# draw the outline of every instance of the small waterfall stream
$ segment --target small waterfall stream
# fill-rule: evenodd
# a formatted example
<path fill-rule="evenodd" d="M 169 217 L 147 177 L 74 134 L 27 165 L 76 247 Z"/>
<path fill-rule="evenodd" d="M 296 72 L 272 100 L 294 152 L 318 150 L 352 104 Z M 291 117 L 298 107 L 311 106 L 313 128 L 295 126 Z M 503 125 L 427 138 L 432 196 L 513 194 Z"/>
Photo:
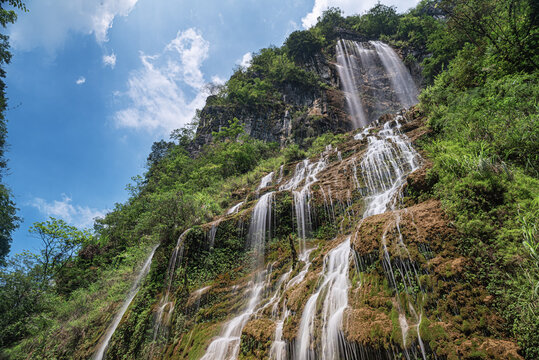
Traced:
<path fill-rule="evenodd" d="M 323 359 L 339 359 L 339 338 L 343 312 L 348 304 L 348 291 L 349 283 L 348 276 L 350 249 L 350 236 L 345 241 L 330 251 L 324 259 L 321 284 L 318 289 L 309 299 L 306 304 L 302 315 L 296 343 L 295 358 L 299 360 L 315 359 L 319 357 Z M 321 295 L 323 299 L 322 311 L 321 350 L 313 344 L 314 336 L 317 331 L 316 322 L 317 308 Z"/>
<path fill-rule="evenodd" d="M 156 250 L 159 245 L 155 245 L 152 249 L 150 253 L 138 274 L 130 290 L 119 311 L 115 316 L 111 324 L 108 328 L 97 349 L 92 358 L 94 360 L 100 360 L 104 359 L 108 345 L 113 335 L 129 306 L 139 291 L 142 281 L 146 276 L 148 274 L 153 256 Z"/>
<path fill-rule="evenodd" d="M 179 236 L 170 258 L 165 278 L 166 286 L 165 296 L 162 297 L 159 302 L 155 319 L 152 342 L 150 349 L 148 358 L 152 357 L 158 337 L 162 332 L 163 326 L 169 322 L 175 305 L 170 299 L 171 290 L 175 275 L 177 265 L 182 262 L 184 249 L 184 241 L 185 237 L 191 229 L 188 229 Z"/>
<path fill-rule="evenodd" d="M 257 191 L 257 193 L 261 192 L 259 191 L 269 186 L 273 181 L 274 172 L 270 172 L 270 173 L 263 177 L 256 191 Z"/>
<path fill-rule="evenodd" d="M 226 215 L 229 215 L 237 213 L 240 207 L 242 206 L 244 202 L 243 201 L 233 206 L 227 211 Z"/>
<path fill-rule="evenodd" d="M 405 107 L 409 107 L 417 103 L 418 91 L 409 72 L 395 51 L 388 45 L 379 41 L 371 42 L 374 46 L 378 55 L 382 62 L 384 67 L 389 75 L 390 80 L 400 102 Z"/>
<path fill-rule="evenodd" d="M 338 74 L 345 92 L 345 97 L 347 105 L 348 106 L 354 128 L 365 127 L 369 122 L 364 109 L 358 89 L 359 79 L 357 79 L 359 73 L 360 73 L 357 59 L 355 59 L 354 51 L 355 49 L 351 47 L 349 42 L 345 40 L 339 40 L 336 46 L 337 68 Z"/>
<path fill-rule="evenodd" d="M 256 272 L 251 282 L 248 292 L 249 299 L 246 307 L 243 312 L 228 322 L 223 328 L 220 336 L 213 340 L 210 344 L 202 360 L 216 360 L 233 359 L 237 358 L 239 352 L 241 333 L 244 327 L 255 310 L 260 300 L 260 296 L 265 284 L 266 273 L 263 269 L 264 261 L 264 250 L 267 233 L 271 233 L 271 214 L 274 192 L 270 192 L 261 196 L 254 208 L 249 231 L 249 248 L 254 252 Z"/>
<path fill-rule="evenodd" d="M 305 240 L 312 227 L 310 203 L 311 193 L 310 187 L 317 181 L 316 175 L 324 170 L 328 163 L 327 157 L 332 149 L 330 145 L 323 154 L 322 152 L 319 161 L 312 163 L 309 159 L 305 159 L 297 164 L 295 170 L 293 177 L 286 183 L 280 186 L 279 191 L 287 190 L 292 192 L 294 200 L 294 207 L 297 225 L 297 232 L 300 239 L 300 255 L 305 252 Z M 297 189 L 303 184 L 300 190 Z"/>
<path fill-rule="evenodd" d="M 396 120 L 385 123 L 383 129 L 376 135 L 367 135 L 368 146 L 367 151 L 360 165 L 362 175 L 365 181 L 367 187 L 365 200 L 367 205 L 363 216 L 364 218 L 370 216 L 383 213 L 387 210 L 398 191 L 404 183 L 408 174 L 416 170 L 420 164 L 420 156 L 413 148 L 407 138 L 400 134 L 401 125 L 399 121 L 401 117 Z"/>
<path fill-rule="evenodd" d="M 413 283 L 420 283 L 418 272 L 410 257 L 407 247 L 404 243 L 400 229 L 400 213 L 397 209 L 401 189 L 406 179 L 407 175 L 419 168 L 421 160 L 420 156 L 413 148 L 407 138 L 400 133 L 402 117 L 398 117 L 395 121 L 387 122 L 377 136 L 367 136 L 369 145 L 365 156 L 361 164 L 361 171 L 367 187 L 366 196 L 367 206 L 363 218 L 373 215 L 382 213 L 388 210 L 393 210 L 395 227 L 398 235 L 398 245 L 402 252 L 408 259 L 404 261 L 397 260 L 396 269 L 392 261 L 387 246 L 387 238 L 389 227 L 384 231 L 381 241 L 383 252 L 383 267 L 396 294 L 400 292 L 396 278 L 397 273 L 402 281 L 406 295 Z M 405 311 L 406 305 L 399 296 L 397 296 L 398 311 L 404 349 L 404 354 L 407 359 L 418 358 L 418 356 L 410 353 L 407 348 L 407 337 L 410 327 Z M 421 322 L 421 314 L 418 315 L 411 302 L 408 302 L 407 306 L 415 321 L 415 325 L 422 358 L 426 360 L 425 348 L 419 332 L 419 326 Z"/>

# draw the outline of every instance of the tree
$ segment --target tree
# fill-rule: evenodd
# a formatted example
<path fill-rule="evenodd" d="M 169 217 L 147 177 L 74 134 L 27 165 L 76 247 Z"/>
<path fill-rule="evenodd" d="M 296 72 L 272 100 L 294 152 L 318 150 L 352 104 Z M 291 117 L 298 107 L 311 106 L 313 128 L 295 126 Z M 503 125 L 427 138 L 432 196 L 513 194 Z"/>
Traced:
<path fill-rule="evenodd" d="M 9 189 L 0 183 L 0 265 L 5 265 L 5 259 L 9 252 L 12 232 L 18 227 L 19 217 L 16 216 L 16 211 L 15 204 L 13 203 Z"/>
<path fill-rule="evenodd" d="M 5 158 L 5 154 L 7 131 L 6 120 L 4 114 L 7 107 L 7 100 L 5 92 L 5 84 L 4 80 L 6 73 L 4 69 L 5 65 L 9 64 L 12 56 L 9 50 L 9 38 L 5 33 L 0 33 L 0 265 L 5 264 L 5 258 L 9 252 L 12 232 L 18 227 L 18 223 L 20 219 L 16 216 L 16 209 L 11 197 L 11 193 L 7 187 L 2 184 L 2 179 L 7 167 L 7 161 Z M 7 5 L 25 12 L 26 8 L 23 2 L 19 0 L 0 0 L 0 23 L 4 30 L 7 25 L 15 22 L 17 18 L 15 10 L 7 10 L 3 7 Z"/>
<path fill-rule="evenodd" d="M 41 286 L 46 289 L 55 276 L 75 254 L 91 235 L 87 230 L 82 231 L 73 226 L 67 224 L 64 220 L 52 218 L 44 222 L 35 222 L 29 230 L 30 233 L 41 239 L 42 245 L 38 259 Z"/>
<path fill-rule="evenodd" d="M 335 29 L 344 27 L 346 24 L 346 22 L 342 15 L 342 11 L 338 8 L 332 7 L 324 11 L 320 17 L 318 18 L 318 22 L 313 30 L 317 33 L 328 43 L 336 38 L 336 34 Z"/>
<path fill-rule="evenodd" d="M 296 31 L 292 32 L 286 40 L 285 45 L 287 49 L 288 54 L 297 62 L 304 62 L 308 60 L 313 57 L 316 53 L 320 51 L 322 44 L 310 31 L 306 30 L 307 31 Z"/>
<path fill-rule="evenodd" d="M 13 344 L 28 335 L 30 329 L 32 326 L 31 316 L 43 310 L 43 293 L 40 289 L 39 282 L 39 278 L 36 273 L 36 256 L 28 252 L 27 252 L 10 257 L 5 268 L 0 268 L 0 348 L 5 348 Z"/>
<path fill-rule="evenodd" d="M 217 141 L 219 141 L 227 139 L 232 140 L 236 140 L 240 134 L 244 134 L 244 126 L 240 122 L 238 118 L 235 117 L 231 120 L 229 120 L 229 127 L 221 128 L 219 132 L 212 132 L 213 138 Z"/>
<path fill-rule="evenodd" d="M 359 23 L 355 26 L 355 30 L 360 32 L 371 38 L 378 38 L 382 35 L 390 35 L 396 32 L 399 21 L 399 17 L 394 6 L 387 6 L 379 3 L 371 9 L 364 15 L 360 18 Z"/>
<path fill-rule="evenodd" d="M 537 2 L 532 0 L 505 0 L 501 1 L 479 0 L 444 0 L 440 2 L 440 6 L 447 15 L 449 28 L 453 31 L 459 32 L 465 36 L 469 42 L 482 49 L 489 51 L 505 63 L 505 67 L 511 71 L 532 71 L 537 70 L 539 63 L 539 54 L 537 50 L 537 40 L 539 33 L 537 25 L 539 12 Z"/>
<path fill-rule="evenodd" d="M 175 145 L 173 142 L 168 142 L 164 140 L 160 140 L 152 144 L 151 152 L 147 159 L 147 168 L 149 169 L 153 166 L 160 162 L 163 158 L 167 156 L 171 150 Z"/>

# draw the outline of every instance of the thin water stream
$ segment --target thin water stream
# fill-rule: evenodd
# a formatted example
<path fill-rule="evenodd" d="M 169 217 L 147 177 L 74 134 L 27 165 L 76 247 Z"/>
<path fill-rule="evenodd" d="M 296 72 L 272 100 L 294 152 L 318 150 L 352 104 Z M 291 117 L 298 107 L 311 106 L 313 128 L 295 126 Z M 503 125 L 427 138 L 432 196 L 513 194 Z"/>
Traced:
<path fill-rule="evenodd" d="M 104 359 L 110 341 L 113 335 L 129 306 L 137 294 L 140 288 L 140 285 L 148 273 L 150 269 L 151 262 L 158 245 L 157 245 L 152 248 L 150 253 L 139 272 L 129 292 L 120 309 L 107 329 L 105 335 L 101 340 L 97 349 L 92 358 L 94 360 L 100 360 Z"/>

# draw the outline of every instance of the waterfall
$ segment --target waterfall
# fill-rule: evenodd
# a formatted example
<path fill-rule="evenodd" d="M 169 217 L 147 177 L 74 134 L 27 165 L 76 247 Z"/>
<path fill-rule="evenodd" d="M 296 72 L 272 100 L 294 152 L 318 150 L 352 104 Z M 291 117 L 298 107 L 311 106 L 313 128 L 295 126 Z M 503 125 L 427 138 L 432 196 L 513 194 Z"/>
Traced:
<path fill-rule="evenodd" d="M 339 40 L 336 46 L 337 69 L 345 94 L 346 104 L 348 106 L 354 128 L 364 127 L 364 126 L 368 125 L 368 119 L 363 107 L 358 90 L 359 81 L 356 77 L 356 74 L 360 74 L 357 60 L 354 54 L 354 48 L 350 46 L 350 41 Z"/>
<path fill-rule="evenodd" d="M 408 70 L 399 57 L 391 47 L 379 41 L 371 42 L 374 46 L 378 55 L 382 62 L 385 69 L 390 76 L 390 80 L 399 100 L 402 105 L 407 108 L 417 103 L 418 91 Z"/>
<path fill-rule="evenodd" d="M 391 257 L 388 250 L 386 238 L 390 227 L 383 232 L 381 242 L 383 252 L 382 265 L 391 285 L 397 294 L 400 292 L 397 283 L 395 274 L 399 274 L 402 279 L 406 295 L 409 287 L 413 285 L 414 279 L 419 284 L 418 273 L 411 259 L 407 248 L 403 241 L 400 229 L 400 212 L 396 210 L 399 197 L 399 192 L 406 179 L 407 175 L 419 168 L 421 159 L 418 153 L 414 150 L 406 136 L 400 133 L 400 121 L 403 117 L 397 117 L 396 121 L 387 122 L 378 134 L 367 136 L 368 148 L 361 165 L 361 171 L 367 187 L 366 206 L 364 218 L 390 210 L 394 211 L 395 220 L 394 224 L 398 235 L 398 245 L 402 255 L 407 256 L 407 261 L 398 260 L 396 265 L 392 264 Z M 405 306 L 401 297 L 397 295 L 397 303 L 405 357 L 410 360 L 410 355 L 407 348 L 407 336 L 410 326 L 406 317 Z M 421 315 L 418 316 L 411 303 L 408 303 L 409 312 L 416 317 L 416 330 L 422 358 L 426 360 L 426 351 L 419 332 L 419 326 L 421 322 Z"/>
<path fill-rule="evenodd" d="M 261 196 L 254 208 L 249 229 L 249 234 L 248 236 L 250 249 L 254 250 L 257 260 L 256 266 L 258 270 L 263 266 L 265 241 L 267 234 L 271 239 L 271 223 L 272 219 L 271 214 L 274 192 L 270 192 Z"/>
<path fill-rule="evenodd" d="M 240 344 L 241 334 L 244 327 L 253 313 L 260 300 L 260 296 L 264 286 L 265 271 L 263 270 L 265 241 L 268 233 L 271 233 L 271 214 L 274 192 L 270 192 L 260 197 L 253 211 L 248 237 L 249 241 L 249 246 L 255 253 L 255 262 L 256 272 L 251 281 L 249 289 L 249 299 L 246 307 L 243 312 L 228 322 L 221 331 L 221 335 L 211 342 L 202 360 L 215 360 L 234 359 L 238 356 Z"/>
<path fill-rule="evenodd" d="M 303 311 L 296 343 L 296 359 L 305 360 L 317 358 L 328 359 L 340 359 L 340 329 L 342 321 L 342 315 L 348 304 L 348 291 L 349 283 L 348 276 L 350 249 L 350 236 L 345 241 L 330 251 L 324 259 L 322 274 L 322 282 L 317 291 L 308 300 Z M 321 352 L 317 351 L 316 346 L 312 346 L 316 327 L 317 306 L 322 295 L 323 299 L 322 311 Z"/>
<path fill-rule="evenodd" d="M 150 357 L 153 352 L 155 343 L 163 325 L 169 321 L 174 309 L 174 302 L 170 300 L 170 293 L 173 282 L 177 264 L 181 263 L 183 257 L 184 243 L 184 238 L 191 229 L 188 229 L 179 236 L 175 247 L 173 250 L 169 263 L 165 277 L 167 285 L 164 298 L 163 296 L 159 302 L 154 327 L 152 345 L 150 351 Z"/>
<path fill-rule="evenodd" d="M 295 171 L 293 177 L 286 183 L 279 188 L 279 190 L 292 190 L 294 201 L 294 206 L 297 224 L 297 232 L 300 239 L 300 253 L 305 252 L 305 243 L 306 237 L 311 228 L 311 220 L 310 201 L 311 195 L 310 186 L 317 181 L 316 175 L 326 168 L 327 164 L 327 156 L 332 148 L 329 148 L 323 153 L 318 161 L 312 164 L 307 158 L 296 165 Z M 303 187 L 299 190 L 297 190 L 303 182 Z"/>
<path fill-rule="evenodd" d="M 324 259 L 323 269 L 321 275 L 321 283 L 316 291 L 308 300 L 303 311 L 296 341 L 295 355 L 297 359 L 304 360 L 319 358 L 324 359 L 337 359 L 345 357 L 346 350 L 343 346 L 341 327 L 342 321 L 342 315 L 348 304 L 348 271 L 350 250 L 350 236 L 345 241 L 328 253 Z M 366 129 L 360 135 L 367 138 L 368 148 L 360 164 L 361 172 L 365 181 L 367 188 L 363 190 L 365 197 L 365 209 L 363 218 L 385 212 L 389 209 L 393 209 L 397 193 L 404 183 L 407 175 L 419 167 L 420 158 L 411 145 L 408 139 L 399 132 L 400 126 L 399 119 L 386 123 L 381 131 L 376 134 L 369 134 Z M 356 160 L 352 161 L 354 183 L 358 188 L 359 182 L 356 178 Z M 403 331 L 408 326 L 404 317 L 402 324 Z M 320 323 L 316 320 L 320 316 Z"/>
<path fill-rule="evenodd" d="M 405 136 L 401 135 L 399 130 L 401 126 L 399 119 L 385 123 L 383 129 L 376 134 L 367 136 L 368 146 L 366 153 L 360 165 L 362 174 L 367 187 L 367 193 L 365 198 L 366 204 L 366 208 L 363 218 L 385 212 L 388 208 L 398 191 L 404 183 L 407 175 L 417 169 L 420 164 L 420 155 L 414 150 L 409 141 Z"/>
<path fill-rule="evenodd" d="M 214 247 L 215 239 L 217 233 L 218 227 L 221 221 L 221 219 L 219 219 L 215 221 L 211 224 L 210 232 L 209 230 L 208 234 L 208 238 L 209 248 L 211 249 Z"/>
<path fill-rule="evenodd" d="M 256 191 L 258 192 L 263 189 L 272 184 L 274 172 L 270 172 L 270 173 L 263 177 Z"/>
<path fill-rule="evenodd" d="M 276 324 L 276 328 L 274 334 L 274 340 L 270 349 L 270 359 L 281 360 L 286 359 L 286 342 L 282 340 L 284 323 L 288 317 L 290 313 L 287 307 L 286 301 L 284 301 L 280 318 L 277 319 Z M 305 263 L 301 271 L 289 281 L 288 279 L 293 269 L 291 268 L 288 272 L 283 275 L 283 281 L 288 280 L 285 285 L 281 294 L 283 294 L 289 289 L 303 281 L 311 265 L 310 259 L 310 255 L 314 248 L 306 250 L 301 254 L 299 260 Z M 279 302 L 278 301 L 274 303 L 272 311 L 273 318 L 277 318 L 278 312 L 278 306 Z M 282 283 L 280 282 L 278 288 L 278 292 Z"/>
<path fill-rule="evenodd" d="M 403 107 L 407 108 L 417 103 L 418 90 L 408 70 L 394 50 L 388 45 L 378 41 L 362 42 L 340 39 L 336 46 L 337 70 L 343 89 L 347 106 L 351 116 L 354 128 L 364 127 L 384 114 L 396 111 Z"/>
<path fill-rule="evenodd" d="M 239 209 L 243 204 L 244 203 L 243 201 L 239 203 L 230 208 L 227 212 L 226 215 L 229 215 L 237 213 Z"/>
<path fill-rule="evenodd" d="M 110 340 L 124 315 L 132 301 L 138 292 L 142 281 L 149 272 L 152 259 L 156 250 L 159 245 L 155 245 L 152 249 L 150 253 L 138 274 L 123 304 L 119 311 L 115 316 L 112 322 L 108 328 L 97 349 L 92 358 L 94 360 L 102 360 L 104 357 Z"/>

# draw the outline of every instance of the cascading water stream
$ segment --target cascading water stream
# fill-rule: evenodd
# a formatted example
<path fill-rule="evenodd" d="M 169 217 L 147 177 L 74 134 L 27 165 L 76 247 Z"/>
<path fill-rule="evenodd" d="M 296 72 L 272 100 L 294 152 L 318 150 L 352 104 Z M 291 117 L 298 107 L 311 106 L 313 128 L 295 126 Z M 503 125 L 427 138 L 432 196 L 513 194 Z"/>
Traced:
<path fill-rule="evenodd" d="M 270 173 L 263 177 L 256 191 L 257 191 L 257 194 L 261 190 L 267 187 L 271 184 L 273 180 L 274 172 L 270 172 Z"/>
<path fill-rule="evenodd" d="M 317 162 L 313 163 L 306 159 L 296 165 L 295 171 L 293 177 L 286 183 L 280 186 L 279 191 L 287 190 L 292 191 L 294 202 L 294 206 L 297 224 L 297 230 L 300 241 L 300 254 L 305 253 L 305 240 L 309 231 L 311 230 L 311 216 L 310 203 L 311 193 L 310 189 L 311 185 L 318 181 L 316 177 L 318 173 L 325 169 L 328 163 L 327 158 L 332 147 L 328 147 Z M 302 183 L 303 187 L 299 190 L 297 190 Z"/>
<path fill-rule="evenodd" d="M 387 235 L 389 227 L 384 231 L 381 241 L 383 252 L 383 266 L 391 284 L 398 295 L 399 290 L 395 274 L 398 273 L 403 282 L 405 293 L 414 282 L 413 277 L 419 285 L 419 277 L 416 269 L 412 262 L 407 248 L 403 241 L 400 229 L 400 213 L 396 209 L 401 189 L 408 175 L 419 168 L 421 159 L 418 153 L 414 150 L 409 141 L 400 131 L 402 117 L 398 117 L 395 121 L 387 122 L 382 130 L 376 135 L 367 136 L 369 144 L 367 151 L 361 165 L 361 171 L 367 187 L 366 192 L 367 207 L 364 213 L 364 218 L 390 210 L 394 212 L 395 220 L 394 226 L 397 230 L 398 238 L 398 244 L 402 254 L 406 254 L 409 260 L 405 262 L 400 261 L 396 270 L 393 266 L 387 246 Z M 407 336 L 410 326 L 406 317 L 403 304 L 398 296 L 399 318 L 405 357 L 410 360 L 410 354 L 406 348 Z M 419 333 L 419 327 L 421 320 L 421 315 L 417 321 L 417 334 L 422 356 L 426 360 L 425 349 Z M 410 313 L 417 315 L 413 307 L 409 302 Z"/>
<path fill-rule="evenodd" d="M 295 357 L 299 360 L 305 360 L 314 359 L 319 357 L 323 359 L 339 359 L 339 344 L 340 328 L 342 320 L 342 315 L 348 304 L 348 291 L 349 283 L 348 276 L 350 249 L 350 236 L 347 239 L 328 253 L 324 259 L 324 263 L 322 273 L 322 281 L 318 289 L 308 300 L 303 311 L 296 342 Z M 317 307 L 320 295 L 324 297 L 322 310 L 321 351 L 319 352 L 316 346 L 312 346 L 313 341 L 316 329 L 316 323 Z"/>
<path fill-rule="evenodd" d="M 388 45 L 378 41 L 362 42 L 340 39 L 336 46 L 337 71 L 341 82 L 345 97 L 346 103 L 354 128 L 366 127 L 370 122 L 377 120 L 382 114 L 396 111 L 404 107 L 407 108 L 417 103 L 418 90 L 407 68 L 394 50 Z"/>
<path fill-rule="evenodd" d="M 349 109 L 354 128 L 359 128 L 368 125 L 368 118 L 363 107 L 360 95 L 358 91 L 358 87 L 359 81 L 356 75 L 360 73 L 358 66 L 359 65 L 353 54 L 354 48 L 350 47 L 350 43 L 345 40 L 339 40 L 336 46 L 337 69 L 345 94 L 346 103 Z"/>
<path fill-rule="evenodd" d="M 375 135 L 367 135 L 368 147 L 366 153 L 360 165 L 361 171 L 367 187 L 365 200 L 367 205 L 363 217 L 365 218 L 373 215 L 380 214 L 388 210 L 398 191 L 404 183 L 408 174 L 416 170 L 420 164 L 420 156 L 413 148 L 407 138 L 400 134 L 401 125 L 399 119 L 385 123 L 383 129 Z"/>
<path fill-rule="evenodd" d="M 150 253 L 138 274 L 121 308 L 114 318 L 112 323 L 108 328 L 97 349 L 92 358 L 94 360 L 100 360 L 104 359 L 110 340 L 129 306 L 139 291 L 141 282 L 146 276 L 148 274 L 153 256 L 156 250 L 159 245 L 155 245 L 152 249 Z"/>
<path fill-rule="evenodd" d="M 286 342 L 282 340 L 283 330 L 284 323 L 288 317 L 290 313 L 284 300 L 283 299 L 283 304 L 280 318 L 276 321 L 276 328 L 274 334 L 274 340 L 270 349 L 270 359 L 281 360 L 286 359 L 287 352 L 286 351 Z M 283 279 L 288 280 L 284 287 L 281 295 L 285 293 L 285 292 L 303 281 L 311 265 L 310 258 L 310 254 L 315 249 L 307 249 L 299 256 L 299 260 L 304 263 L 302 270 L 295 276 L 288 281 L 289 277 L 293 269 L 291 268 L 288 272 L 283 275 Z M 275 301 L 272 313 L 273 318 L 277 318 L 279 301 Z M 280 283 L 275 298 L 279 293 L 281 284 Z"/>
<path fill-rule="evenodd" d="M 271 214 L 274 192 L 270 192 L 261 196 L 254 208 L 249 231 L 249 248 L 254 252 L 255 260 L 255 268 L 256 272 L 252 279 L 249 289 L 249 299 L 246 307 L 243 312 L 228 322 L 221 331 L 221 335 L 211 342 L 202 360 L 217 360 L 234 359 L 238 357 L 240 343 L 241 333 L 244 327 L 253 313 L 260 300 L 260 296 L 264 286 L 265 271 L 263 270 L 264 260 L 264 252 L 265 242 L 267 234 L 271 232 Z"/>
<path fill-rule="evenodd" d="M 239 209 L 243 204 L 244 203 L 243 201 L 239 203 L 230 208 L 227 212 L 226 215 L 229 215 L 237 213 Z"/>
<path fill-rule="evenodd" d="M 191 229 L 188 229 L 179 236 L 170 258 L 166 274 L 165 279 L 167 285 L 165 295 L 161 298 L 157 308 L 157 310 L 154 326 L 152 344 L 149 353 L 149 358 L 152 357 L 157 339 L 164 324 L 168 323 L 174 309 L 174 302 L 170 300 L 170 294 L 175 275 L 177 264 L 181 263 L 183 257 L 184 245 L 184 241 L 185 237 Z"/>
<path fill-rule="evenodd" d="M 207 235 L 208 236 L 208 240 L 209 248 L 211 249 L 214 247 L 215 239 L 219 225 L 222 220 L 220 219 L 218 219 L 211 224 L 211 226 L 210 230 Z"/>
<path fill-rule="evenodd" d="M 311 264 L 309 257 L 313 249 L 306 249 L 305 243 L 307 235 L 311 228 L 311 220 L 310 201 L 311 195 L 310 186 L 317 181 L 316 175 L 326 168 L 327 164 L 327 157 L 332 149 L 329 145 L 321 156 L 318 162 L 312 163 L 306 159 L 296 165 L 295 171 L 293 177 L 286 183 L 280 186 L 279 190 L 291 190 L 294 198 L 294 206 L 297 224 L 297 229 L 300 240 L 300 249 L 299 260 L 304 262 L 304 268 L 294 277 L 285 283 L 282 293 L 283 293 L 303 280 Z M 274 339 L 270 352 L 270 358 L 274 359 L 281 360 L 286 358 L 286 342 L 282 340 L 282 334 L 284 323 L 288 316 L 289 312 L 284 301 L 281 313 L 281 317 L 276 320 L 276 328 L 274 334 Z M 277 318 L 278 309 L 277 308 L 279 302 L 276 302 L 272 317 Z M 279 286 L 274 297 L 277 298 L 280 288 Z M 287 280 L 292 270 L 285 274 Z M 303 187 L 299 190 L 296 190 L 303 183 Z"/>
<path fill-rule="evenodd" d="M 318 289 L 308 300 L 304 308 L 296 342 L 295 354 L 297 359 L 304 360 L 320 358 L 325 359 L 338 359 L 347 356 L 341 336 L 342 315 L 347 306 L 348 278 L 348 269 L 350 250 L 350 237 L 344 242 L 329 252 L 324 259 L 324 264 Z M 366 204 L 363 218 L 382 213 L 392 208 L 396 195 L 404 183 L 407 175 L 419 167 L 420 158 L 406 138 L 398 132 L 401 124 L 397 121 L 386 123 L 381 131 L 372 135 L 364 131 L 361 135 L 367 137 L 368 147 L 360 166 L 367 188 L 363 189 Z M 321 326 L 316 326 L 318 313 L 321 317 Z M 353 165 L 354 173 L 357 168 L 354 161 Z M 354 179 L 354 183 L 358 186 L 359 182 Z M 317 309 L 322 304 L 321 312 Z"/>
<path fill-rule="evenodd" d="M 400 102 L 403 106 L 407 108 L 417 103 L 418 90 L 408 70 L 394 50 L 390 46 L 379 41 L 372 41 L 372 43 L 375 48 L 378 55 L 381 60 L 384 67 L 390 76 L 390 80 Z"/>

